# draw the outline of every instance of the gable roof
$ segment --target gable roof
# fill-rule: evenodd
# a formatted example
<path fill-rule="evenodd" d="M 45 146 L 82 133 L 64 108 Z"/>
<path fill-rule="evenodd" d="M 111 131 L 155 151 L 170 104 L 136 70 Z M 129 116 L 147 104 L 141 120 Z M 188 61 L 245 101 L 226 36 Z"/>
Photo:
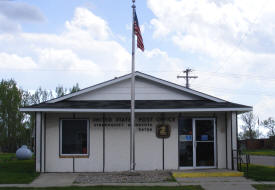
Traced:
<path fill-rule="evenodd" d="M 138 78 L 146 79 L 153 82 L 191 94 L 197 96 L 202 97 L 202 100 L 136 100 L 136 107 L 135 112 L 205 112 L 236 111 L 241 112 L 252 111 L 252 107 L 239 104 L 232 103 L 206 94 L 201 92 L 184 87 L 168 81 L 164 80 L 139 72 L 135 72 L 135 76 Z M 130 100 L 88 100 L 90 101 L 78 100 L 79 101 L 70 100 L 70 98 L 74 97 L 120 82 L 131 78 L 131 74 L 128 74 L 87 88 L 86 88 L 77 92 L 65 95 L 61 97 L 57 98 L 38 104 L 24 107 L 19 109 L 20 111 L 31 112 L 130 112 Z"/>
<path fill-rule="evenodd" d="M 135 77 L 143 78 L 156 83 L 172 88 L 185 92 L 216 102 L 226 102 L 226 101 L 216 97 L 188 88 L 168 81 L 143 73 L 136 71 L 135 73 Z M 101 83 L 95 85 L 81 90 L 76 92 L 65 95 L 61 97 L 50 100 L 45 103 L 56 103 L 77 96 L 96 90 L 113 84 L 126 80 L 131 78 L 131 74 L 128 74 L 123 76 Z"/>

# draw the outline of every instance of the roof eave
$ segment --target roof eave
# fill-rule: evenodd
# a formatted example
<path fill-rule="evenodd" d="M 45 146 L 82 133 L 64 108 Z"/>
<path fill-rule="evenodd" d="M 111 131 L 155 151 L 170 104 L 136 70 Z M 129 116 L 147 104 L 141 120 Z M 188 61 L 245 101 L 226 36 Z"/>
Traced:
<path fill-rule="evenodd" d="M 228 111 L 247 112 L 251 111 L 254 109 L 251 107 L 246 107 L 244 108 L 187 108 L 167 109 L 135 109 L 136 114 L 137 113 L 145 113 L 164 112 L 224 112 Z M 87 109 L 67 108 L 20 108 L 21 113 L 22 112 L 72 112 L 91 113 L 101 112 L 110 113 L 115 113 L 113 112 L 120 113 L 128 113 L 132 110 L 128 109 Z"/>

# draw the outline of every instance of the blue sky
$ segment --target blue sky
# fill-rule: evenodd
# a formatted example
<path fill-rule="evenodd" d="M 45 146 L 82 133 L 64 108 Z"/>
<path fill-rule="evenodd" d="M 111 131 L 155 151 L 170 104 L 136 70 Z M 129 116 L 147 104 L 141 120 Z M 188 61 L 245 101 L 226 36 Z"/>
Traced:
<path fill-rule="evenodd" d="M 260 120 L 275 116 L 275 78 L 274 74 L 275 68 L 275 40 L 274 26 L 275 10 L 275 2 L 268 0 L 192 0 L 137 0 L 136 6 L 145 46 L 145 52 L 143 53 L 137 50 L 136 64 L 137 70 L 180 84 L 185 84 L 184 80 L 175 77 L 188 67 L 194 69 L 194 74 L 200 77 L 195 80 L 191 80 L 191 88 L 234 102 L 254 106 L 255 113 L 260 116 Z M 45 1 L 17 0 L 12 1 L 0 0 L 0 76 L 5 79 L 14 78 L 20 87 L 30 90 L 36 90 L 39 86 L 50 90 L 61 84 L 68 88 L 78 82 L 82 88 L 128 73 L 131 65 L 131 1 L 121 0 L 112 1 L 108 0 L 49 0 Z"/>

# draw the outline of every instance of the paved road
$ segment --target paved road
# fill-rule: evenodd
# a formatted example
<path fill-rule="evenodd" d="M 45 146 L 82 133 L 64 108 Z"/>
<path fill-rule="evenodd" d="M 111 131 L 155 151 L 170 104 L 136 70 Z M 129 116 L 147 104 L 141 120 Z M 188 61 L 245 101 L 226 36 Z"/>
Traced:
<path fill-rule="evenodd" d="M 253 164 L 259 165 L 270 166 L 274 166 L 275 168 L 275 157 L 273 156 L 260 156 L 250 155 L 250 163 Z M 245 161 L 245 157 L 243 157 L 244 163 Z"/>

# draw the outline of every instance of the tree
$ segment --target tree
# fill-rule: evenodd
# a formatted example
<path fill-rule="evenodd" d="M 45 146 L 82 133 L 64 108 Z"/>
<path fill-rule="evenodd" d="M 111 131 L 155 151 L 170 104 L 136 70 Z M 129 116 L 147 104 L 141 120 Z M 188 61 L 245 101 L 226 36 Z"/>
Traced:
<path fill-rule="evenodd" d="M 239 136 L 240 139 L 255 139 L 259 137 L 260 136 L 260 132 L 259 131 L 256 127 L 256 116 L 252 113 L 254 112 L 249 112 L 241 115 L 241 118 L 243 122 L 243 125 L 241 127 L 243 130 L 244 131 L 240 133 Z"/>
<path fill-rule="evenodd" d="M 55 90 L 57 98 L 58 97 L 60 97 L 65 95 L 65 93 L 66 95 L 68 90 L 61 85 L 60 85 L 58 86 L 57 86 Z"/>
<path fill-rule="evenodd" d="M 70 93 L 72 93 L 76 92 L 80 90 L 80 88 L 78 83 L 77 83 L 70 89 Z"/>
<path fill-rule="evenodd" d="M 19 111 L 19 107 L 21 107 L 22 103 L 22 92 L 17 86 L 15 81 L 11 79 L 6 81 L 2 80 L 0 84 L 0 146 L 6 151 L 10 152 L 14 152 L 20 145 L 29 143 L 26 138 L 29 132 L 24 122 L 24 114 Z"/>
<path fill-rule="evenodd" d="M 31 104 L 38 104 L 42 102 L 44 102 L 53 98 L 52 92 L 51 91 L 43 90 L 40 86 L 35 92 L 30 98 L 31 98 L 30 101 Z"/>
<path fill-rule="evenodd" d="M 22 112 L 24 119 L 22 123 L 25 127 L 26 130 L 24 134 L 23 133 L 24 137 L 23 138 L 26 143 L 23 144 L 29 145 L 32 150 L 34 151 L 34 142 L 32 138 L 33 132 L 34 132 L 35 120 L 35 114 L 33 113 L 26 113 Z M 27 91 L 21 90 L 22 97 L 21 98 L 21 106 L 23 107 L 28 106 L 33 104 L 34 99 L 34 95 L 31 95 L 31 93 Z"/>
<path fill-rule="evenodd" d="M 271 136 L 275 136 L 275 122 L 273 118 L 271 117 L 269 117 L 269 118 L 261 122 L 261 125 L 268 129 L 269 130 L 268 135 Z"/>
<path fill-rule="evenodd" d="M 60 97 L 65 95 L 66 94 L 76 92 L 80 90 L 79 84 L 77 82 L 74 86 L 73 84 L 73 87 L 68 90 L 69 89 L 65 88 L 61 85 L 57 86 L 55 90 L 57 97 Z"/>

